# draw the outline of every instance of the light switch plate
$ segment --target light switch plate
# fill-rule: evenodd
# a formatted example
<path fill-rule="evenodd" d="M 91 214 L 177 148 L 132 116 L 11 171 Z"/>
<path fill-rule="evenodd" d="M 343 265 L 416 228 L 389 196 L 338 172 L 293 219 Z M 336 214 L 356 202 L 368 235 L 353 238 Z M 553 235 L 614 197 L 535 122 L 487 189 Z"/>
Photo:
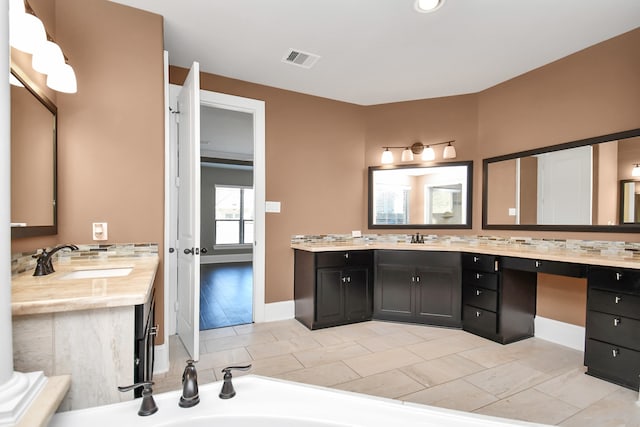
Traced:
<path fill-rule="evenodd" d="M 103 241 L 108 240 L 108 224 L 105 222 L 100 222 L 96 223 L 92 223 L 92 230 L 93 240 L 96 241 Z"/>
<path fill-rule="evenodd" d="M 516 216 L 517 212 L 516 214 L 516 208 L 509 208 L 508 211 L 508 215 L 511 216 Z"/>

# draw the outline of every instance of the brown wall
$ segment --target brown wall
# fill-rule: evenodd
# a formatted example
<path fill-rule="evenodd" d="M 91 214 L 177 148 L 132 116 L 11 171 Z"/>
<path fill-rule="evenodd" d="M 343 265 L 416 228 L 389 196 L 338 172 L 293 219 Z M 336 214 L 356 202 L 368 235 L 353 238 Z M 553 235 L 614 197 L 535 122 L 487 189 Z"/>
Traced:
<path fill-rule="evenodd" d="M 159 243 L 162 255 L 164 196 L 163 20 L 161 16 L 102 0 L 55 0 L 55 38 L 76 71 L 79 91 L 75 94 L 58 94 L 58 217 L 59 231 L 58 236 L 12 240 L 12 252 L 26 251 L 59 243 L 92 243 L 91 222 L 108 221 L 109 240 L 103 243 L 146 242 Z M 162 261 L 155 282 L 158 307 L 163 307 Z M 48 4 L 50 0 L 30 0 L 37 12 L 39 4 Z M 163 325 L 163 310 L 157 310 L 158 322 Z M 160 330 L 159 343 L 164 334 Z"/>

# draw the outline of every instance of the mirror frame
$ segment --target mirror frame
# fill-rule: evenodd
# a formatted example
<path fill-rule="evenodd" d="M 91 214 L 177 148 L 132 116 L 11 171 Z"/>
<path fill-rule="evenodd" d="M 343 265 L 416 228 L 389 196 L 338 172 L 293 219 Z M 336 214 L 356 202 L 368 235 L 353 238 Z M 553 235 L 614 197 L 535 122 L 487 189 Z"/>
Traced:
<path fill-rule="evenodd" d="M 422 164 L 396 165 L 370 166 L 368 169 L 368 228 L 371 229 L 472 229 L 472 224 L 473 208 L 472 204 L 473 194 L 473 161 L 462 161 L 458 162 L 445 162 L 431 163 L 427 165 Z M 374 171 L 403 169 L 451 167 L 452 166 L 467 166 L 467 193 L 466 197 L 467 209 L 467 222 L 463 224 L 373 224 L 373 175 Z"/>
<path fill-rule="evenodd" d="M 54 158 L 53 159 L 53 175 L 52 179 L 53 189 L 53 225 L 17 227 L 11 227 L 11 239 L 18 238 L 53 235 L 58 233 L 57 212 L 57 117 L 57 107 L 47 96 L 29 77 L 18 65 L 11 61 L 11 65 L 10 72 L 24 85 L 27 90 L 53 114 L 53 133 L 52 137 Z"/>
<path fill-rule="evenodd" d="M 614 232 L 618 233 L 635 232 L 640 232 L 640 224 L 595 225 L 548 225 L 490 224 L 487 223 L 488 208 L 487 204 L 488 200 L 487 196 L 488 192 L 488 166 L 491 163 L 536 155 L 561 150 L 597 144 L 610 141 L 631 138 L 640 136 L 640 128 L 634 129 L 555 145 L 494 157 L 483 159 L 482 213 L 482 229 L 493 230 L 515 230 L 538 231 L 563 231 L 586 232 Z"/>

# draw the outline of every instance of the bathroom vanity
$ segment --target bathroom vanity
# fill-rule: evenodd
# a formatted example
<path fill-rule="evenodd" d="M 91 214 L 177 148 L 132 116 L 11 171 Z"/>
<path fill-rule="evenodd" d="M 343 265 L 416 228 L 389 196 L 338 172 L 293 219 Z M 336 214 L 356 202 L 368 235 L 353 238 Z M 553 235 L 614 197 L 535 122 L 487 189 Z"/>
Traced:
<path fill-rule="evenodd" d="M 458 239 L 456 243 L 432 241 L 427 244 L 413 244 L 401 242 L 370 242 L 363 244 L 340 242 L 291 243 L 296 254 L 295 279 L 296 315 L 298 319 L 298 289 L 303 286 L 314 287 L 317 283 L 305 281 L 315 276 L 301 273 L 308 267 L 298 262 L 302 252 L 313 253 L 315 257 L 322 257 L 333 252 L 348 253 L 355 258 L 359 250 L 373 253 L 373 319 L 401 321 L 462 328 L 467 331 L 502 344 L 506 344 L 534 336 L 534 320 L 536 313 L 537 273 L 543 273 L 587 279 L 588 298 L 586 312 L 585 364 L 588 374 L 637 390 L 640 385 L 640 259 L 635 256 L 610 256 L 582 251 L 483 245 Z M 312 291 L 306 294 L 306 305 L 319 307 Z M 349 286 L 336 282 L 336 286 Z"/>
<path fill-rule="evenodd" d="M 119 393 L 116 387 L 150 379 L 153 368 L 153 344 L 155 332 L 153 283 L 158 265 L 157 255 L 95 259 L 71 259 L 54 265 L 57 272 L 35 278 L 30 270 L 12 278 L 12 307 L 14 366 L 17 371 L 43 371 L 46 376 L 71 374 L 71 385 L 69 392 L 60 406 L 60 410 L 78 409 L 133 399 L 133 393 Z"/>

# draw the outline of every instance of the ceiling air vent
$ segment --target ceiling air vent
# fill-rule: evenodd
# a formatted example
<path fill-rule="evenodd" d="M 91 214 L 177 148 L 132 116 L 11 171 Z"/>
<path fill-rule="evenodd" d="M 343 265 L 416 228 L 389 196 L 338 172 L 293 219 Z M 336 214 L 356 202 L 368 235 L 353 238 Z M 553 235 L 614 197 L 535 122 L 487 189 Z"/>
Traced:
<path fill-rule="evenodd" d="M 293 49 L 289 49 L 285 55 L 282 60 L 283 62 L 299 66 L 307 69 L 312 67 L 316 63 L 320 56 L 306 52 L 301 52 L 303 51 Z"/>

